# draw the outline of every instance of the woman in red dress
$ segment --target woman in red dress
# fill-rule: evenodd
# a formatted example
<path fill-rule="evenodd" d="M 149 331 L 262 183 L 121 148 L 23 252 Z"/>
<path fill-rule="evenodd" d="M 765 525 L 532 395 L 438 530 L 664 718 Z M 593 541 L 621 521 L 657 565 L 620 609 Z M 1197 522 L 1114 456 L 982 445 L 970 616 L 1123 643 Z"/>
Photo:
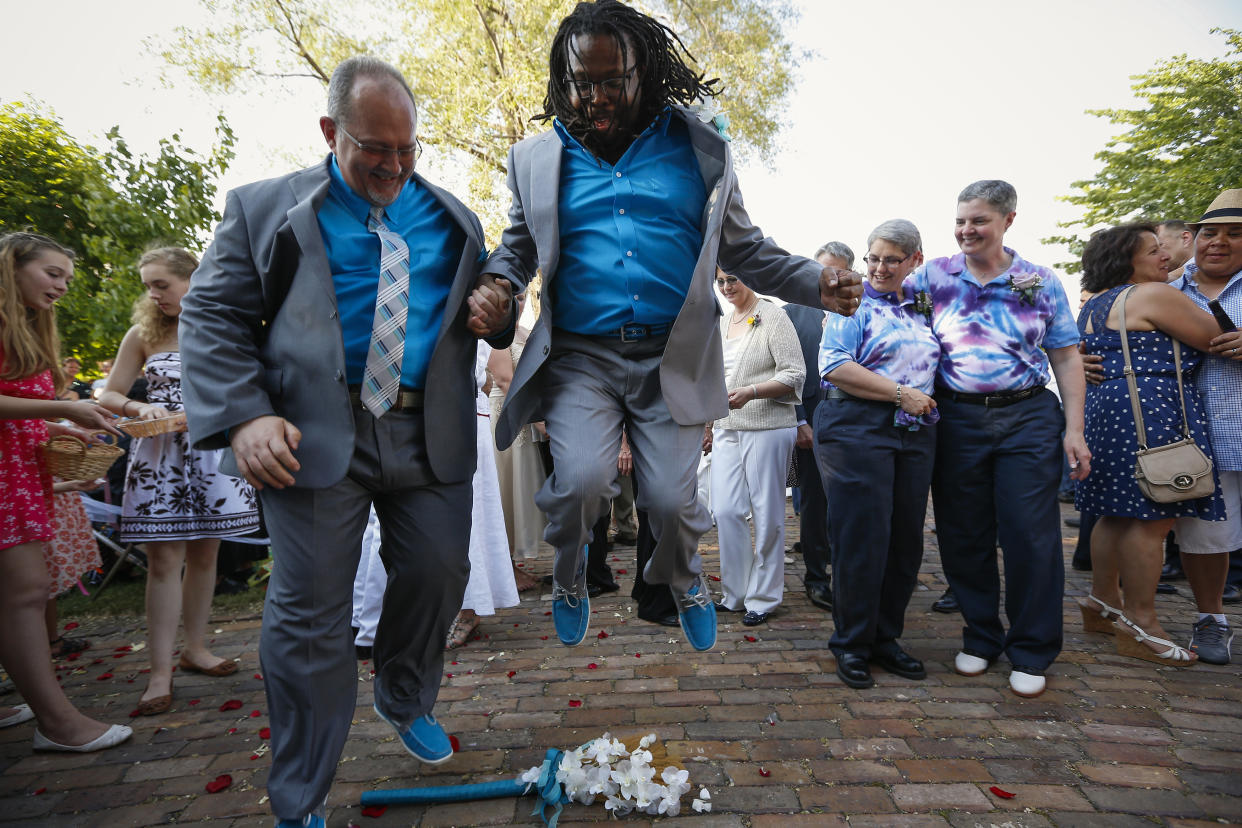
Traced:
<path fill-rule="evenodd" d="M 29 233 L 13 233 L 0 236 L 0 502 L 6 505 L 0 517 L 0 660 L 28 705 L 0 710 L 0 728 L 37 718 L 33 747 L 38 750 L 85 752 L 109 748 L 126 740 L 133 733 L 128 726 L 103 724 L 80 713 L 66 697 L 54 675 L 44 620 L 49 578 L 43 546 L 52 536 L 52 480 L 38 447 L 51 433 L 83 433 L 78 429 L 43 422 L 47 419 L 67 419 L 86 429 L 114 430 L 111 415 L 89 401 L 56 400 L 57 382 L 64 382 L 57 367 L 58 343 L 53 305 L 65 294 L 73 274 L 72 253 L 51 239 Z"/>

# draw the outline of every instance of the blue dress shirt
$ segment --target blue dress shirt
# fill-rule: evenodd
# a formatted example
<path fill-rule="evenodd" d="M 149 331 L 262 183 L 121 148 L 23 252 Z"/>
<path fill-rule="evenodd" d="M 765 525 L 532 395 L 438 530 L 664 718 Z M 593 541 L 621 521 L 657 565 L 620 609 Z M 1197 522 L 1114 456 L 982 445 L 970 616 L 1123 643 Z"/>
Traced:
<path fill-rule="evenodd" d="M 422 389 L 451 287 L 459 265 L 466 235 L 432 193 L 411 178 L 393 204 L 385 208 L 383 218 L 386 227 L 403 238 L 409 249 L 409 306 L 403 355 L 401 387 L 409 389 Z M 330 187 L 317 216 L 333 279 L 344 346 L 347 384 L 361 385 L 373 326 L 378 287 L 381 246 L 378 236 L 366 228 L 371 205 L 348 186 L 334 156 L 330 168 Z"/>
<path fill-rule="evenodd" d="M 701 225 L 707 192 L 685 124 L 666 110 L 641 134 L 613 166 L 588 152 L 558 121 L 553 125 L 564 146 L 559 189 L 560 266 L 549 287 L 556 327 L 587 336 L 614 333 L 627 324 L 659 325 L 673 322 L 682 308 L 703 242 Z"/>

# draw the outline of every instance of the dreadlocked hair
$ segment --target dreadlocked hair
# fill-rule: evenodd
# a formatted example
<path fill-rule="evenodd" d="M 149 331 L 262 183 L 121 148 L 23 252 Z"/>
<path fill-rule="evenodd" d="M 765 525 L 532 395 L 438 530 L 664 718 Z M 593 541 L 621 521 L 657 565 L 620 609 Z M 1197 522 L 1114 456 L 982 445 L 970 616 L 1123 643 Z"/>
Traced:
<path fill-rule="evenodd" d="M 579 136 L 589 133 L 589 124 L 579 109 L 571 104 L 565 79 L 572 76 L 568 63 L 574 36 L 610 36 L 616 40 L 627 62 L 632 47 L 635 65 L 641 68 L 640 111 L 636 121 L 643 129 L 667 106 L 674 104 L 689 105 L 716 95 L 721 91 L 719 78 L 704 80 L 705 74 L 695 72 L 688 64 L 697 62 L 677 34 L 660 22 L 616 0 L 596 0 L 592 2 L 579 2 L 572 13 L 561 22 L 551 46 L 547 94 L 543 102 L 543 112 L 533 117 L 533 121 L 546 121 L 555 117 L 574 135 Z"/>
<path fill-rule="evenodd" d="M 62 254 L 72 261 L 75 253 L 49 237 L 29 232 L 14 232 L 0 235 L 0 362 L 0 378 L 11 380 L 21 379 L 51 369 L 54 386 L 57 393 L 63 390 L 66 381 L 59 365 L 59 340 L 54 309 L 49 308 L 36 310 L 26 307 L 22 302 L 16 274 L 18 269 L 48 251 Z"/>

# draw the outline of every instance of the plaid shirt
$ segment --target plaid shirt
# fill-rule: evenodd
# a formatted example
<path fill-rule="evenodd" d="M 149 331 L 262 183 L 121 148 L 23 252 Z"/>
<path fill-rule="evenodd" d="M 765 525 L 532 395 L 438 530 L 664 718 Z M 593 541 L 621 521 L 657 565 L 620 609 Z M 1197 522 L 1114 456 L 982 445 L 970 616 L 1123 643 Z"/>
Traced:
<path fill-rule="evenodd" d="M 1212 445 L 1212 452 L 1218 469 L 1225 471 L 1242 471 L 1242 362 L 1205 353 L 1194 379 L 1205 408 Z M 1234 322 L 1242 321 L 1242 270 L 1234 275 L 1216 298 Z M 1171 283 L 1206 311 L 1208 300 L 1200 291 L 1195 276 L 1198 269 L 1193 260 L 1187 263 L 1183 276 Z"/>

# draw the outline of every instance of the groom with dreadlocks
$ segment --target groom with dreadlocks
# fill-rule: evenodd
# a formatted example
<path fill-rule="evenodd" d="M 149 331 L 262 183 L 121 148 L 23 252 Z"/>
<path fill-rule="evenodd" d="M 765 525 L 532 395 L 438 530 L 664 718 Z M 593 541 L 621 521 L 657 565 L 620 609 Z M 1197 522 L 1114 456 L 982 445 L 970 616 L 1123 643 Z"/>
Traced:
<path fill-rule="evenodd" d="M 628 435 L 639 485 L 638 508 L 647 511 L 656 546 L 643 574 L 648 583 L 670 586 L 685 637 L 697 651 L 716 644 L 715 610 L 696 547 L 712 521 L 697 497 L 696 470 L 707 424 L 729 411 L 717 323 L 721 312 L 711 285 L 717 265 L 761 293 L 847 315 L 856 310 L 861 294 L 860 276 L 788 254 L 751 224 L 741 199 L 723 126 L 703 106 L 719 92 L 719 79 L 706 81 L 686 63 L 694 60 L 671 29 L 615 0 L 583 1 L 563 20 L 552 44 L 545 110 L 534 119 L 552 122 L 552 129 L 512 146 L 508 159 L 511 225 L 482 271 L 526 282 L 540 270 L 544 280 L 542 311 L 524 350 L 497 425 L 497 443 L 504 448 L 527 422 L 543 419 L 550 438 L 555 469 L 535 499 L 550 520 L 544 537 L 556 550 L 552 613 L 559 640 L 570 647 L 584 640 L 589 620 L 584 551 L 592 526 L 618 491 L 616 463 L 623 429 Z"/>

